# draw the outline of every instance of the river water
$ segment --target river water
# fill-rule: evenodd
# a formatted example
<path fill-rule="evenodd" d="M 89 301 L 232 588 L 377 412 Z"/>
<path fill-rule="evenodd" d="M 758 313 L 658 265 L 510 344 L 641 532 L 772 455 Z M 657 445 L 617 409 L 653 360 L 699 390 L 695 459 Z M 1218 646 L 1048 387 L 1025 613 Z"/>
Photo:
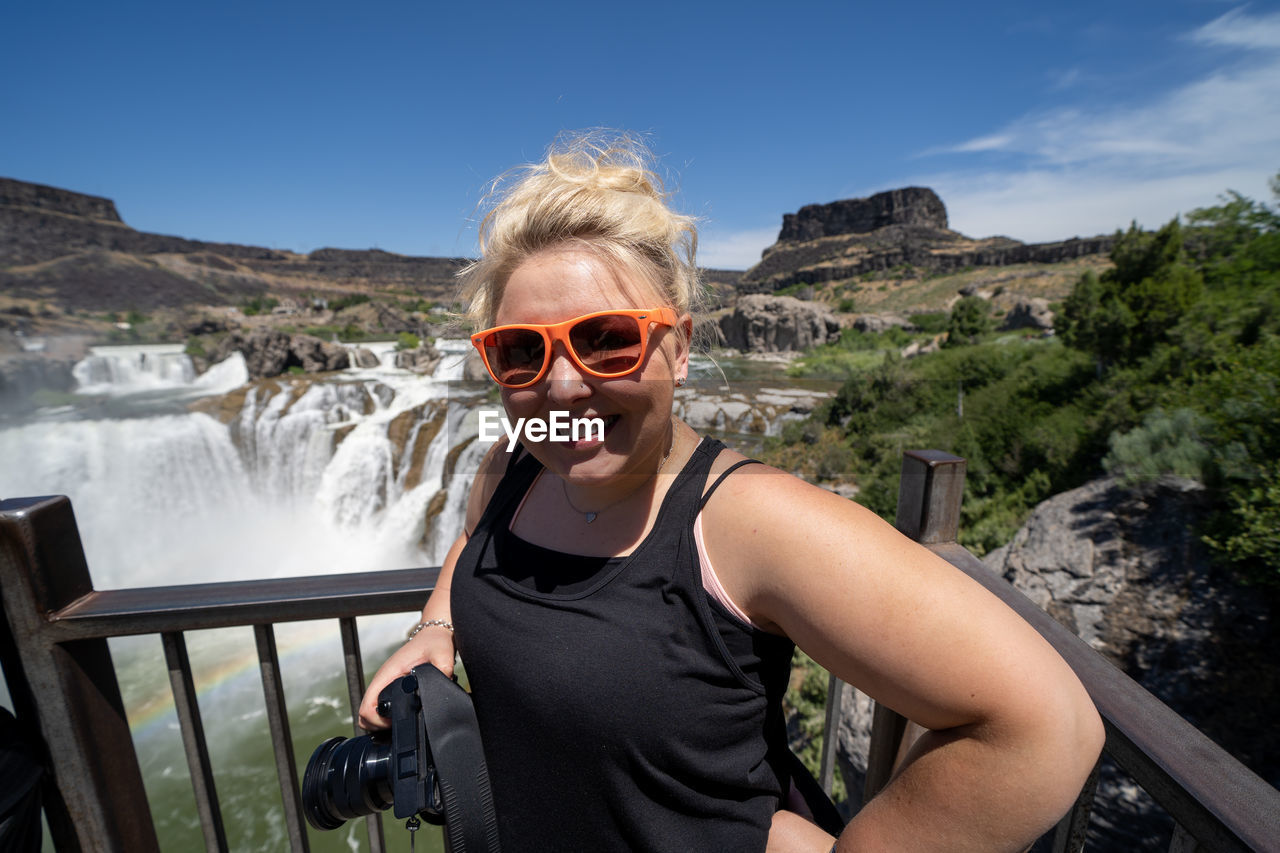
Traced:
<path fill-rule="evenodd" d="M 477 408 L 497 405 L 485 386 L 460 381 L 468 341 L 438 341 L 444 357 L 429 378 L 396 369 L 392 344 L 371 344 L 380 365 L 317 378 L 288 377 L 250 382 L 239 354 L 198 376 L 179 346 L 98 347 L 74 369 L 79 391 L 72 401 L 0 430 L 0 497 L 66 493 L 71 499 L 96 589 L 367 571 L 439 564 L 463 520 L 466 487 L 488 445 L 476 439 Z M 251 629 L 188 632 L 187 639 L 225 825 L 233 850 L 278 851 L 287 845 Z M 186 851 L 203 847 L 159 637 L 111 639 L 110 643 L 154 819 L 164 850 Z M 277 638 L 296 757 L 303 764 L 321 739 L 352 734 L 336 622 L 278 625 Z M 724 434 L 774 432 L 830 390 L 784 382 L 772 366 L 726 364 L 732 383 L 714 365 L 700 359 L 676 409 L 696 427 Z M 359 620 L 366 671 L 371 673 L 401 640 L 415 614 Z M 367 850 L 362 821 L 331 832 L 309 831 L 312 851 Z M 409 850 L 408 834 L 388 816 L 384 823 L 390 850 Z M 417 850 L 442 850 L 438 830 L 425 825 L 415 841 Z M 446 483 L 445 460 L 452 453 L 456 461 Z M 436 511 L 428 524 L 428 505 L 437 494 Z"/>

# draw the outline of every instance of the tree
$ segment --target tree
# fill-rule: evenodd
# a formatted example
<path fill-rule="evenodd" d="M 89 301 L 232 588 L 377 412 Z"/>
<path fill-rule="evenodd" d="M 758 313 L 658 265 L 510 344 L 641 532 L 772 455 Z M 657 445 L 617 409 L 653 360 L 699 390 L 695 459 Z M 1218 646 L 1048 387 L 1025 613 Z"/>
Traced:
<path fill-rule="evenodd" d="M 977 338 L 991 329 L 988 302 L 979 296 L 963 296 L 952 308 L 948 326 L 948 336 L 944 345 L 950 347 L 973 343 Z"/>
<path fill-rule="evenodd" d="M 1118 233 L 1110 255 L 1115 267 L 1098 277 L 1086 272 L 1064 304 L 1062 328 L 1065 341 L 1071 346 L 1093 353 L 1103 367 L 1115 363 L 1130 363 L 1148 355 L 1203 293 L 1202 275 L 1187 263 L 1181 226 L 1175 218 L 1155 233 L 1141 231 L 1134 222 L 1127 232 Z"/>

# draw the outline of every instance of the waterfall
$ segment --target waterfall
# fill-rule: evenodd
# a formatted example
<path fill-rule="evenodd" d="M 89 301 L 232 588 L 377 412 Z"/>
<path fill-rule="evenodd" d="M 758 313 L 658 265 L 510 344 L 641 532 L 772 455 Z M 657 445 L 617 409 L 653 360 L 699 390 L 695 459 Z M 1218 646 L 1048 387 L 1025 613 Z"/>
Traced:
<path fill-rule="evenodd" d="M 459 378 L 466 341 L 439 344 L 445 355 L 433 376 L 423 377 L 389 367 L 394 345 L 374 346 L 382 365 L 318 378 L 288 377 L 245 384 L 243 359 L 237 354 L 197 377 L 180 345 L 95 348 L 74 370 L 84 396 L 107 394 L 122 401 L 164 393 L 179 399 L 225 392 L 231 384 L 244 398 L 228 424 L 201 412 L 154 416 L 154 408 L 117 405 L 109 419 L 93 408 L 0 431 L 0 495 L 66 494 L 71 498 L 97 588 L 372 570 L 430 564 L 421 542 L 452 536 L 423 530 L 426 504 L 444 485 L 441 476 L 451 440 L 463 441 L 455 414 L 450 427 L 435 430 L 428 446 L 417 447 L 424 425 L 468 404 L 449 401 L 449 380 Z M 409 438 L 399 448 L 387 433 L 396 419 Z M 235 394 L 221 399 L 234 405 Z"/>

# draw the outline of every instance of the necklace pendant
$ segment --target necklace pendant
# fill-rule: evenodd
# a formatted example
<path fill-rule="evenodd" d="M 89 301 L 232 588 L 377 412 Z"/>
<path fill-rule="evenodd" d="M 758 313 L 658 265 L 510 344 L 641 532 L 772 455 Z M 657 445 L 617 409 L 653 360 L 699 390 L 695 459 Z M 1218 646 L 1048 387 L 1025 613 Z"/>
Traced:
<path fill-rule="evenodd" d="M 597 512 L 584 512 L 586 523 L 590 524 L 595 520 L 597 516 Z"/>

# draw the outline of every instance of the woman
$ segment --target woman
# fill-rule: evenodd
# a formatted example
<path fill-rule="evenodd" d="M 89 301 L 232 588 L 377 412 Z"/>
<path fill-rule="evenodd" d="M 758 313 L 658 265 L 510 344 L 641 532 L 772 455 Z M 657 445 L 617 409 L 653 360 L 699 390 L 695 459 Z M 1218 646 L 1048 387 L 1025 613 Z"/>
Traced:
<path fill-rule="evenodd" d="M 1098 716 L 1074 674 L 1036 632 L 971 580 L 861 507 L 700 437 L 672 414 L 674 391 L 688 376 L 690 340 L 698 295 L 693 222 L 669 210 L 640 146 L 587 137 L 526 171 L 483 221 L 480 259 L 464 273 L 478 329 L 473 341 L 498 385 L 509 422 L 572 418 L 604 429 L 564 440 L 499 441 L 484 458 L 471 490 L 464 529 L 450 550 L 416 632 L 375 674 L 359 714 L 363 727 L 383 727 L 372 704 L 382 686 L 425 660 L 450 674 L 456 651 L 466 664 L 489 765 L 504 850 L 1021 850 L 1069 808 L 1097 757 L 1104 737 Z M 793 642 L 837 675 L 926 728 L 891 783 L 855 816 L 837 840 L 784 806 L 791 779 L 781 712 Z"/>

